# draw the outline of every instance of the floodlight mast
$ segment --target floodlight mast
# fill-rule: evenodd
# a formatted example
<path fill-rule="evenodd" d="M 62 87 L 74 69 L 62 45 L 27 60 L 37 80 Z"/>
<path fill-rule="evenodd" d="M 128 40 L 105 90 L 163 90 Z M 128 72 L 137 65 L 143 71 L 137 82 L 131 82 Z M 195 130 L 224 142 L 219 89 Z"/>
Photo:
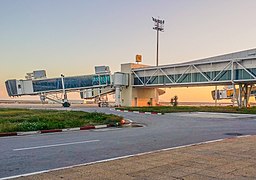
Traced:
<path fill-rule="evenodd" d="M 158 66 L 159 60 L 159 52 L 158 54 L 159 48 L 159 31 L 162 32 L 164 32 L 164 20 L 157 19 L 153 17 L 152 18 L 153 22 L 154 20 L 154 25 L 153 29 L 157 31 L 157 43 L 156 58 L 156 66 Z"/>

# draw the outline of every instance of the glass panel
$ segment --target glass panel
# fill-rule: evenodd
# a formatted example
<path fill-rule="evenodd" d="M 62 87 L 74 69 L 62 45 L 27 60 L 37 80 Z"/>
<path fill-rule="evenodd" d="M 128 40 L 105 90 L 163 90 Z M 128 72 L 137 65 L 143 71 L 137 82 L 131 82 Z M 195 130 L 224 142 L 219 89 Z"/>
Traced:
<path fill-rule="evenodd" d="M 111 83 L 110 79 L 110 75 L 96 75 L 94 76 L 93 77 L 92 84 L 95 85 L 103 85 L 110 84 Z"/>
<path fill-rule="evenodd" d="M 256 68 L 252 68 L 251 71 L 254 76 L 256 76 Z"/>
<path fill-rule="evenodd" d="M 179 79 L 178 83 L 183 83 L 190 82 L 191 78 L 191 75 L 189 74 L 183 74 L 181 78 Z M 178 75 L 179 77 L 182 75 Z"/>
<path fill-rule="evenodd" d="M 224 71 L 218 76 L 216 80 L 219 81 L 231 80 L 231 70 L 227 70 L 225 71 Z M 219 71 L 215 71 L 218 72 L 219 74 Z"/>
<path fill-rule="evenodd" d="M 142 84 L 138 78 L 136 76 L 134 79 L 134 85 L 142 85 Z"/>
<path fill-rule="evenodd" d="M 174 75 L 168 75 L 169 78 L 174 82 L 175 82 L 174 79 Z M 166 76 L 165 78 L 165 83 L 172 83 Z"/>
<path fill-rule="evenodd" d="M 239 69 L 235 71 L 235 78 L 236 80 L 249 79 L 253 79 L 253 77 L 247 72 L 243 69 Z M 255 71 L 255 69 L 253 69 L 249 72 L 254 73 Z"/>
<path fill-rule="evenodd" d="M 88 87 L 96 85 L 104 85 L 111 84 L 110 77 L 110 75 L 95 75 L 97 76 L 89 75 L 85 75 L 87 76 L 71 77 L 65 77 L 64 79 L 64 83 L 65 89 L 79 88 Z M 55 79 L 39 80 L 33 81 L 33 84 L 34 92 L 47 91 L 57 90 L 61 90 L 62 88 L 62 83 L 61 78 L 57 78 Z"/>
<path fill-rule="evenodd" d="M 238 70 L 235 70 L 235 80 L 237 80 L 241 79 L 241 74 L 242 74 L 240 69 L 236 69 Z"/>
<path fill-rule="evenodd" d="M 159 84 L 164 84 L 165 76 L 159 76 Z"/>
<path fill-rule="evenodd" d="M 9 80 L 5 82 L 6 88 L 9 96 L 12 96 L 17 95 L 18 91 L 17 93 L 17 87 L 16 80 Z"/>
<path fill-rule="evenodd" d="M 92 79 L 93 81 L 93 76 L 82 76 L 80 77 L 70 77 L 64 78 L 64 81 L 65 89 L 78 88 L 84 87 L 93 86 Z"/>
<path fill-rule="evenodd" d="M 149 84 L 157 84 L 157 76 L 153 76 L 148 83 Z"/>
<path fill-rule="evenodd" d="M 100 78 L 100 85 L 105 85 L 110 84 L 110 76 L 108 75 L 101 75 Z"/>
<path fill-rule="evenodd" d="M 249 73 L 244 70 L 243 71 L 243 79 L 253 79 L 253 78 Z M 253 74 L 253 69 L 247 69 L 249 72 Z"/>
<path fill-rule="evenodd" d="M 45 91 L 55 90 L 62 89 L 62 87 L 61 78 L 56 78 L 58 79 L 53 79 L 43 80 L 33 81 L 33 86 L 34 92 Z"/>

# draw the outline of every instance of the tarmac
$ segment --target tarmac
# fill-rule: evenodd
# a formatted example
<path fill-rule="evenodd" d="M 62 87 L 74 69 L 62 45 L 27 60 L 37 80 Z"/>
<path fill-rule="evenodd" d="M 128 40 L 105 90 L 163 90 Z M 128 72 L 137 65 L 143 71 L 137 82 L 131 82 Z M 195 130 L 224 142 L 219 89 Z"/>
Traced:
<path fill-rule="evenodd" d="M 241 136 L 241 137 L 225 139 L 224 140 L 202 144 L 164 150 L 151 153 L 147 153 L 130 157 L 98 163 L 65 169 L 52 171 L 45 173 L 30 176 L 15 178 L 19 180 L 38 180 L 51 179 L 51 180 L 68 179 L 103 180 L 111 180 L 115 179 L 122 180 L 156 180 L 165 179 L 170 180 L 174 179 L 195 180 L 230 179 L 235 180 L 252 179 L 256 179 L 256 136 Z"/>

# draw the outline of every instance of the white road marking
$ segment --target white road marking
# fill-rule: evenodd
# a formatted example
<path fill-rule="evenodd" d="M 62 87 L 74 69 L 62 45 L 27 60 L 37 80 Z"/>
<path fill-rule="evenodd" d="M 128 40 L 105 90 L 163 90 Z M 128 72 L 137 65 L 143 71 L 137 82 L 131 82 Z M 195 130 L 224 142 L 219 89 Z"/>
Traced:
<path fill-rule="evenodd" d="M 121 129 L 122 128 L 104 128 L 102 129 L 93 129 L 92 131 L 98 132 L 102 132 L 113 131 L 117 131 Z"/>
<path fill-rule="evenodd" d="M 96 124 L 95 129 L 106 128 L 109 126 L 105 125 L 97 125 Z"/>
<path fill-rule="evenodd" d="M 12 176 L 1 178 L 0 179 L 1 180 L 14 179 L 12 178 L 24 177 L 34 175 L 51 172 L 55 171 L 68 169 L 71 168 L 85 166 L 99 163 L 106 162 L 123 159 L 131 157 L 135 157 L 143 155 L 151 154 L 159 152 L 169 151 L 170 150 L 179 149 L 192 146 L 206 144 L 223 141 L 224 140 L 230 138 L 226 138 L 224 139 L 220 139 L 208 141 L 196 143 L 180 146 L 163 149 L 157 150 L 141 153 L 129 155 L 123 156 L 107 159 L 97 161 L 86 163 L 69 166 L 58 168 L 46 170 L 35 172 L 23 174 Z M 249 137 L 253 135 L 246 135 L 242 136 L 234 137 L 235 138 L 240 138 Z"/>
<path fill-rule="evenodd" d="M 23 148 L 13 149 L 13 151 L 21 151 L 28 150 L 37 149 L 48 148 L 52 147 L 65 146 L 69 145 L 80 144 L 86 143 L 97 142 L 101 140 L 90 140 L 88 141 L 73 142 L 69 143 L 56 144 L 50 145 L 39 146 L 31 147 Z"/>
<path fill-rule="evenodd" d="M 254 114 L 242 114 L 230 113 L 208 112 L 185 112 L 181 113 L 175 113 L 175 116 L 182 116 L 180 117 L 188 116 L 188 113 L 190 117 L 194 117 L 207 118 L 226 119 L 233 119 L 242 120 L 242 118 L 255 118 L 253 119 L 249 119 L 252 120 L 256 120 L 256 115 Z"/>

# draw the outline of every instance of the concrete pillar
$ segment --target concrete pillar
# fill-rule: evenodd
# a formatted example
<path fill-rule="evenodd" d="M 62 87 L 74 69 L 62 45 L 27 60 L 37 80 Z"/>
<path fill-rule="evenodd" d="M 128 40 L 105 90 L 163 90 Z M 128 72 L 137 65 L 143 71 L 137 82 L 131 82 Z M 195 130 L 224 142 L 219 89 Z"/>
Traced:
<path fill-rule="evenodd" d="M 215 106 L 217 106 L 217 86 L 215 86 Z"/>
<path fill-rule="evenodd" d="M 243 107 L 247 107 L 248 103 L 248 86 L 246 83 L 244 86 L 244 98 Z"/>
<path fill-rule="evenodd" d="M 242 86 L 243 85 L 239 84 L 239 88 L 238 101 L 238 105 L 240 109 L 242 106 Z"/>
<path fill-rule="evenodd" d="M 234 82 L 233 85 L 233 95 L 232 100 L 233 108 L 235 105 L 235 101 L 237 100 L 236 89 Z"/>
<path fill-rule="evenodd" d="M 119 107 L 120 105 L 121 107 L 121 97 L 120 86 L 116 86 L 115 89 L 115 106 Z"/>
<path fill-rule="evenodd" d="M 247 100 L 247 107 L 249 107 L 249 100 L 251 95 L 251 91 L 253 86 L 251 83 L 249 87 L 248 87 Z"/>

